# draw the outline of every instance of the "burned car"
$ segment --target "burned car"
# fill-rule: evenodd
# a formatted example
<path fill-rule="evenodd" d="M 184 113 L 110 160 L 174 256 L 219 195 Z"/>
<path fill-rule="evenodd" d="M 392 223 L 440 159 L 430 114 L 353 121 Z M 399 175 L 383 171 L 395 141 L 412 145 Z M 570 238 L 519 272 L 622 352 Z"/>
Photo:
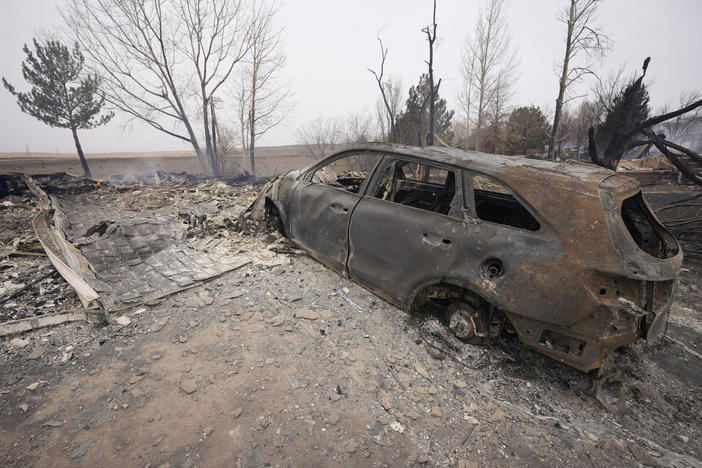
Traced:
<path fill-rule="evenodd" d="M 278 217 L 287 236 L 316 259 L 410 313 L 424 306 L 446 313 L 448 327 L 461 339 L 490 343 L 506 328 L 515 330 L 521 341 L 533 349 L 584 371 L 599 367 L 602 359 L 609 351 L 644 338 L 657 341 L 663 333 L 683 256 L 677 240 L 657 221 L 634 180 L 596 166 L 577 163 L 560 163 L 442 148 L 418 148 L 396 145 L 370 144 L 348 148 L 306 168 L 279 177 L 265 186 L 254 213 L 265 206 Z"/>

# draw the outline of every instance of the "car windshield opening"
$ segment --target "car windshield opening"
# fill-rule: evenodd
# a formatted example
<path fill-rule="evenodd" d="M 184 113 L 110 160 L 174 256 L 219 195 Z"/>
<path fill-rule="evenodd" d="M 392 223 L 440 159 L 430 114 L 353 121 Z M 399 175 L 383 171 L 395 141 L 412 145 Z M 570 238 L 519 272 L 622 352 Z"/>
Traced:
<path fill-rule="evenodd" d="M 311 182 L 317 184 L 321 184 L 339 188 L 354 193 L 359 193 L 361 186 L 368 175 L 375 165 L 379 156 L 375 154 L 360 153 L 348 155 L 337 159 L 326 165 L 316 170 L 312 176 Z"/>

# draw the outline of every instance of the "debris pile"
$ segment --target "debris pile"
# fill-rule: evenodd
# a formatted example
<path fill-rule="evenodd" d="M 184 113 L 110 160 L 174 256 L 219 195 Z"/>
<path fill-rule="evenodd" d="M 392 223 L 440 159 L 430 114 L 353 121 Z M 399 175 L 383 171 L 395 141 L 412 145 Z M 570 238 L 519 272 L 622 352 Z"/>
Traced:
<path fill-rule="evenodd" d="M 36 201 L 20 174 L 0 175 L 0 187 L 6 195 L 0 199 L 0 217 L 4 225 L 0 232 L 0 323 L 43 315 L 58 310 L 78 310 L 80 305 L 73 288 L 59 275 L 36 238 L 32 226 L 32 220 L 37 213 Z"/>
<path fill-rule="evenodd" d="M 234 178 L 227 183 L 198 176 L 157 172 L 138 180 L 152 185 L 113 184 L 62 174 L 45 175 L 25 180 L 19 175 L 2 176 L 2 186 L 6 193 L 0 208 L 6 214 L 10 229 L 4 230 L 1 238 L 3 279 L 0 288 L 0 320 L 7 321 L 42 315 L 64 308 L 79 309 L 74 293 L 82 290 L 84 306 L 90 306 L 97 299 L 104 310 L 113 311 L 154 300 L 191 287 L 252 262 L 282 262 L 271 258 L 278 254 L 264 248 L 239 228 L 238 217 L 254 198 L 255 188 Z M 37 231 L 43 239 L 43 248 L 32 229 L 32 219 L 43 216 Z M 56 272 L 57 267 L 69 275 L 71 286 Z M 249 240 L 248 245 L 241 245 L 241 235 Z"/>

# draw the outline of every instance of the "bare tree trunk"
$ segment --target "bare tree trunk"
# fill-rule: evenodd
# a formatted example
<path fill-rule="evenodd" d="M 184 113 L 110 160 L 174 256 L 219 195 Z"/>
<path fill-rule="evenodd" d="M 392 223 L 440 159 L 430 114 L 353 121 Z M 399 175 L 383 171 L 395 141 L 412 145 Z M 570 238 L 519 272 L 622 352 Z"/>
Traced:
<path fill-rule="evenodd" d="M 427 39 L 429 44 L 429 59 L 427 63 L 429 74 L 429 85 L 430 89 L 429 106 L 429 130 L 426 140 L 426 144 L 433 147 L 434 141 L 435 115 L 435 92 L 433 70 L 433 46 L 436 39 L 436 32 L 437 28 L 436 17 L 436 0 L 434 0 L 433 5 L 432 30 L 427 27 L 423 30 L 427 35 Z"/>
<path fill-rule="evenodd" d="M 384 66 L 388 51 L 388 49 L 383 47 L 382 39 L 378 36 L 377 38 L 380 44 L 381 52 L 381 65 L 379 74 L 371 69 L 367 69 L 375 76 L 387 114 L 390 127 L 390 134 L 392 143 L 397 143 L 397 137 L 395 121 L 395 113 L 389 102 L 385 89 L 385 85 L 382 81 L 384 70 Z M 387 85 L 390 89 L 391 94 L 393 92 L 392 87 L 392 80 Z"/>
<path fill-rule="evenodd" d="M 500 108 L 506 107 L 511 91 L 518 63 L 512 44 L 512 38 L 505 13 L 505 0 L 486 0 L 475 26 L 474 38 L 467 38 L 463 60 L 464 64 L 462 71 L 463 78 L 468 95 L 464 97 L 467 101 L 466 116 L 468 126 L 474 125 L 473 148 L 477 151 L 482 151 L 485 144 L 483 140 L 485 127 L 490 121 L 489 110 L 494 107 L 496 100 L 501 100 L 494 113 L 500 114 Z"/>
<path fill-rule="evenodd" d="M 92 176 L 81 146 L 78 137 L 76 128 L 71 128 L 72 133 L 74 141 L 82 167 L 84 171 L 85 176 L 89 178 Z"/>
<path fill-rule="evenodd" d="M 210 134 L 209 103 L 209 98 L 206 96 L 204 87 L 202 88 L 203 96 L 202 106 L 203 116 L 204 133 L 205 137 L 206 151 L 210 171 L 212 176 L 218 176 L 218 171 L 217 162 L 213 151 L 211 133 Z"/>
<path fill-rule="evenodd" d="M 249 128 L 250 132 L 249 150 L 249 154 L 251 169 L 251 174 L 256 176 L 255 163 L 255 140 L 256 134 L 255 129 L 253 124 L 255 116 L 255 110 L 252 106 L 250 113 L 250 122 L 252 123 Z"/>
<path fill-rule="evenodd" d="M 275 26 L 275 20 L 278 10 L 277 2 L 251 2 L 253 6 L 251 32 L 251 43 L 247 53 L 249 62 L 244 71 L 244 86 L 242 95 L 249 97 L 247 114 L 249 141 L 248 145 L 251 173 L 256 176 L 255 157 L 256 138 L 282 122 L 290 112 L 286 102 L 289 96 L 289 89 L 286 84 L 280 82 L 279 74 L 285 64 L 285 57 L 280 48 L 282 31 Z"/>
<path fill-rule="evenodd" d="M 594 74 L 589 63 L 582 66 L 575 66 L 574 61 L 579 55 L 584 54 L 589 58 L 594 57 L 604 57 L 610 45 L 610 40 L 594 23 L 599 0 L 570 0 L 570 4 L 566 15 L 560 19 L 567 25 L 566 45 L 559 83 L 559 91 L 557 96 L 548 154 L 549 159 L 553 160 L 557 146 L 560 142 L 560 130 L 563 106 L 566 101 L 567 88 L 573 83 L 578 81 L 585 75 Z"/>
<path fill-rule="evenodd" d="M 210 98 L 211 124 L 212 149 L 215 161 L 217 161 L 217 173 L 220 174 L 223 167 L 222 164 L 223 161 L 220 159 L 217 148 L 217 124 L 215 114 L 215 110 L 214 99 Z"/>
<path fill-rule="evenodd" d="M 548 153 L 549 159 L 553 160 L 555 147 L 558 141 L 560 124 L 563 102 L 567 84 L 567 79 L 569 72 L 570 59 L 572 47 L 572 41 L 575 7 L 576 3 L 575 0 L 571 0 L 567 30 L 566 45 L 564 58 L 561 76 L 559 82 L 559 90 L 555 106 L 554 117 Z"/>

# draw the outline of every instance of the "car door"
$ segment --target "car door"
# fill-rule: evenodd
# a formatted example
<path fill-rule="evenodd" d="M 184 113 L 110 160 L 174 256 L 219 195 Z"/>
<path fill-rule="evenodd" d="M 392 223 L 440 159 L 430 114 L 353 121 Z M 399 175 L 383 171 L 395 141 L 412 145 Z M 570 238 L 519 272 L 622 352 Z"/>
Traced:
<path fill-rule="evenodd" d="M 363 152 L 355 152 L 335 156 L 312 168 L 295 189 L 293 196 L 294 205 L 291 214 L 291 231 L 293 240 L 312 254 L 316 258 L 338 271 L 344 272 L 348 250 L 348 227 L 352 212 L 361 198 L 361 190 L 380 157 L 377 153 Z"/>
<path fill-rule="evenodd" d="M 359 282 L 402 304 L 414 288 L 426 281 L 439 278 L 449 271 L 457 256 L 457 250 L 465 233 L 462 208 L 462 185 L 459 181 L 460 171 L 447 167 L 399 158 L 386 158 L 375 179 L 354 211 L 349 230 L 349 256 L 347 264 L 350 275 Z"/>

